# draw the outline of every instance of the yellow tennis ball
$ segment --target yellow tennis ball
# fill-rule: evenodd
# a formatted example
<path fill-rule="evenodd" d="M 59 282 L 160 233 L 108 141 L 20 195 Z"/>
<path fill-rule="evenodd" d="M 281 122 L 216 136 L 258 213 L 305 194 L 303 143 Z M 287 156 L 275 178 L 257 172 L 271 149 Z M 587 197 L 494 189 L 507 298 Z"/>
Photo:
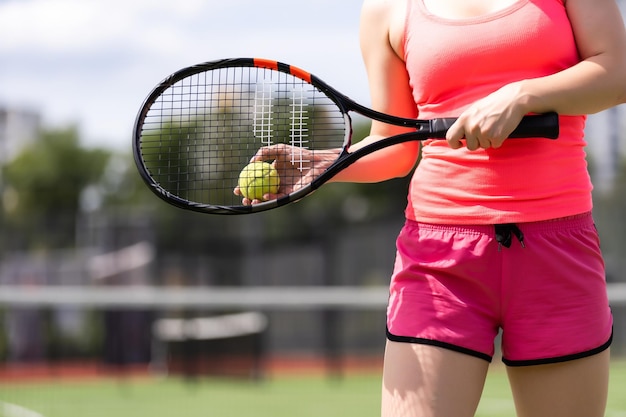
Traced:
<path fill-rule="evenodd" d="M 278 192 L 280 180 L 277 170 L 270 164 L 266 162 L 253 162 L 244 167 L 240 174 L 238 181 L 238 185 L 244 197 L 252 200 L 255 199 L 261 200 L 266 193 L 274 194 Z"/>

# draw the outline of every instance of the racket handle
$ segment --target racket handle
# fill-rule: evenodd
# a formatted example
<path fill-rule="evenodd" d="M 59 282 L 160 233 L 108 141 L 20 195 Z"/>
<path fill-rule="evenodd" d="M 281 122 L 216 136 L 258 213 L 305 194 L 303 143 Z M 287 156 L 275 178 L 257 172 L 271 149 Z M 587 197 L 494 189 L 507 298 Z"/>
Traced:
<path fill-rule="evenodd" d="M 509 136 L 509 138 L 540 138 L 557 139 L 559 135 L 559 121 L 558 114 L 553 112 L 542 114 L 525 116 L 514 131 Z M 430 120 L 431 125 L 430 127 L 433 134 L 432 138 L 445 138 L 446 132 L 457 119 L 455 118 L 441 118 Z"/>

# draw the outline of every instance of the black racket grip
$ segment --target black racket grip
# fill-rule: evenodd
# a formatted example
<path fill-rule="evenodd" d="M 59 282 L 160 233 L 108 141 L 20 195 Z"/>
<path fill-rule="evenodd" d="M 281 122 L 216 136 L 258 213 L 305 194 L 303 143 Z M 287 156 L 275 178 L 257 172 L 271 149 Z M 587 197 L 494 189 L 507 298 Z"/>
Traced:
<path fill-rule="evenodd" d="M 553 112 L 542 114 L 525 116 L 514 131 L 509 136 L 509 138 L 538 138 L 557 139 L 559 135 L 559 118 L 557 113 Z M 445 138 L 447 131 L 457 119 L 455 118 L 442 118 L 438 119 L 434 119 L 430 121 L 430 127 L 433 134 L 432 138 Z"/>

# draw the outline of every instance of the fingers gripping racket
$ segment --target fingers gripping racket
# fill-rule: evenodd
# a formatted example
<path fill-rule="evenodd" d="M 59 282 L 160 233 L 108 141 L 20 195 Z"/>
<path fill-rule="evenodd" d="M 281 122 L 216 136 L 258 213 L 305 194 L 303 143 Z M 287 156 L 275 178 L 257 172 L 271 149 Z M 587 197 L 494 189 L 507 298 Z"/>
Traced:
<path fill-rule="evenodd" d="M 241 58 L 209 62 L 185 68 L 167 77 L 149 94 L 137 116 L 134 132 L 134 158 L 141 175 L 152 191 L 167 202 L 182 208 L 200 212 L 219 214 L 244 214 L 272 209 L 300 199 L 318 188 L 343 169 L 362 157 L 382 148 L 407 141 L 443 138 L 455 119 L 418 120 L 401 118 L 381 113 L 358 104 L 306 71 L 283 63 L 263 59 Z M 265 156 L 276 154 L 280 183 L 279 198 L 251 205 L 243 205 L 241 196 L 234 194 L 240 172 L 260 149 L 273 150 Z M 411 128 L 416 131 L 383 139 L 353 152 L 349 152 L 352 130 L 349 112 L 354 112 L 378 121 Z M 557 138 L 559 129 L 557 114 L 525 116 L 511 138 L 531 137 Z M 322 169 L 315 170 L 317 157 L 322 153 L 327 160 Z M 301 181 L 306 173 L 307 181 Z"/>

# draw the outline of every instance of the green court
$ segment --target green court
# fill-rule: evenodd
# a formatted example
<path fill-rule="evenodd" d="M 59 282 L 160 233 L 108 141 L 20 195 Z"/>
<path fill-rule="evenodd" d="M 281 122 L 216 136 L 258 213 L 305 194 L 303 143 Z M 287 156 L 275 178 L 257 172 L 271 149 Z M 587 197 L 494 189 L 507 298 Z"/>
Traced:
<path fill-rule="evenodd" d="M 61 380 L 45 383 L 0 384 L 0 417 L 170 417 L 174 415 L 189 417 L 211 416 L 230 417 L 246 416 L 265 417 L 313 417 L 324 416 L 357 417 L 379 416 L 380 374 L 370 372 L 362 373 L 352 372 L 339 379 L 334 379 L 324 375 L 288 376 L 273 376 L 261 382 L 233 379 L 206 378 L 192 382 L 174 378 L 102 379 L 98 380 L 68 381 Z M 488 378 L 484 395 L 477 414 L 481 417 L 511 417 L 515 415 L 504 369 L 493 365 Z M 613 368 L 607 417 L 626 416 L 626 361 L 615 361 Z"/>

